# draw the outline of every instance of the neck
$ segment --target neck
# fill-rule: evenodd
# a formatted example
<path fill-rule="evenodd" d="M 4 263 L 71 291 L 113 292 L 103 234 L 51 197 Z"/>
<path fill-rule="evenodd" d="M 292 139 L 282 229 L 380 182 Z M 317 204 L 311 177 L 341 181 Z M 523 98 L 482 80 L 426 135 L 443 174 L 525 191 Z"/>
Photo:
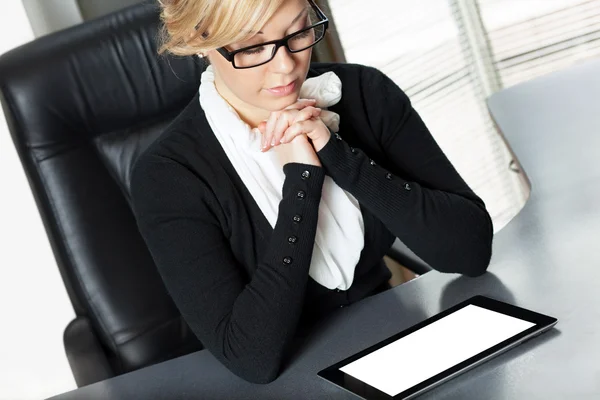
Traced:
<path fill-rule="evenodd" d="M 237 100 L 229 90 L 227 90 L 226 85 L 222 85 L 219 79 L 215 79 L 215 86 L 218 92 L 225 100 L 238 114 L 240 118 L 252 128 L 257 128 L 261 122 L 269 118 L 270 114 L 270 111 L 254 107 L 250 109 L 246 106 L 238 104 Z"/>

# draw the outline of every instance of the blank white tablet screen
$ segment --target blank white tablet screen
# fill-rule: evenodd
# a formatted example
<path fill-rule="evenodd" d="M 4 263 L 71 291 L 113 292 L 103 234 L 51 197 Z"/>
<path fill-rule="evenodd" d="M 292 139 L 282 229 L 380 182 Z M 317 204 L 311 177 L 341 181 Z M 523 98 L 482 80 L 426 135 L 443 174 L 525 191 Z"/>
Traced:
<path fill-rule="evenodd" d="M 385 346 L 339 369 L 392 397 L 455 365 L 509 338 L 522 332 L 536 324 L 473 305 L 469 305 Z"/>

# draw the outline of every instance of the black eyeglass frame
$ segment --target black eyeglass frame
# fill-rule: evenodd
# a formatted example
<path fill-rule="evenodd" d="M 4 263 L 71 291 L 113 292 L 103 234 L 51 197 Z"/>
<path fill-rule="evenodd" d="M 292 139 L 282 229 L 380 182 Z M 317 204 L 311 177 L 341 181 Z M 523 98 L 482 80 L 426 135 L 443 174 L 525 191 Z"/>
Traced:
<path fill-rule="evenodd" d="M 271 61 L 281 46 L 285 46 L 290 53 L 297 53 L 303 51 L 315 46 L 318 43 L 324 38 L 328 28 L 329 20 L 319 7 L 315 4 L 313 0 L 308 0 L 309 3 L 322 20 L 311 26 L 304 28 L 301 30 L 288 35 L 283 38 L 278 40 L 274 40 L 241 48 L 230 52 L 226 48 L 222 47 L 216 49 L 219 53 L 231 63 L 235 69 L 245 69 L 257 67 L 265 64 Z M 248 67 L 239 67 L 235 65 L 235 54 L 254 48 L 263 46 L 275 43 L 275 48 L 269 60 L 259 64 Z M 323 24 L 325 29 L 324 28 L 323 36 L 312 45 L 304 49 L 295 51 L 291 50 L 288 44 L 288 40 L 293 37 Z"/>

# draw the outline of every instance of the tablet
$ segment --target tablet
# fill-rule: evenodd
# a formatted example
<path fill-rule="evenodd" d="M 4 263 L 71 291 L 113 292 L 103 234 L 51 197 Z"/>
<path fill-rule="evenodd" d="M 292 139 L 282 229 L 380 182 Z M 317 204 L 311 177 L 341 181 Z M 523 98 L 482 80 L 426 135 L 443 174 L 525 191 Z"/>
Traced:
<path fill-rule="evenodd" d="M 557 323 L 557 319 L 483 296 L 475 296 L 455 306 L 380 342 L 319 372 L 319 376 L 365 399 L 411 399 L 436 386 L 551 328 Z"/>

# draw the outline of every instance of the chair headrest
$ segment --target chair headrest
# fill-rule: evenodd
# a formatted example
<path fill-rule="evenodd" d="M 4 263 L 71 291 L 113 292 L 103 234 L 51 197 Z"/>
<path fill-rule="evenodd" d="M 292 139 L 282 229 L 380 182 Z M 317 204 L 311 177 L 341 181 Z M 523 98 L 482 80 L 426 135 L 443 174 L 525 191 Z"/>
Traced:
<path fill-rule="evenodd" d="M 200 75 L 205 66 L 197 57 L 158 56 L 156 52 L 159 22 L 159 8 L 154 2 L 145 2 L 95 20 L 44 36 L 8 52 L 0 57 L 0 87 L 5 107 L 10 107 L 15 120 L 8 121 L 11 127 L 26 138 L 30 145 L 87 140 L 149 121 L 160 119 L 160 114 L 178 111 L 187 103 L 198 86 Z"/>

